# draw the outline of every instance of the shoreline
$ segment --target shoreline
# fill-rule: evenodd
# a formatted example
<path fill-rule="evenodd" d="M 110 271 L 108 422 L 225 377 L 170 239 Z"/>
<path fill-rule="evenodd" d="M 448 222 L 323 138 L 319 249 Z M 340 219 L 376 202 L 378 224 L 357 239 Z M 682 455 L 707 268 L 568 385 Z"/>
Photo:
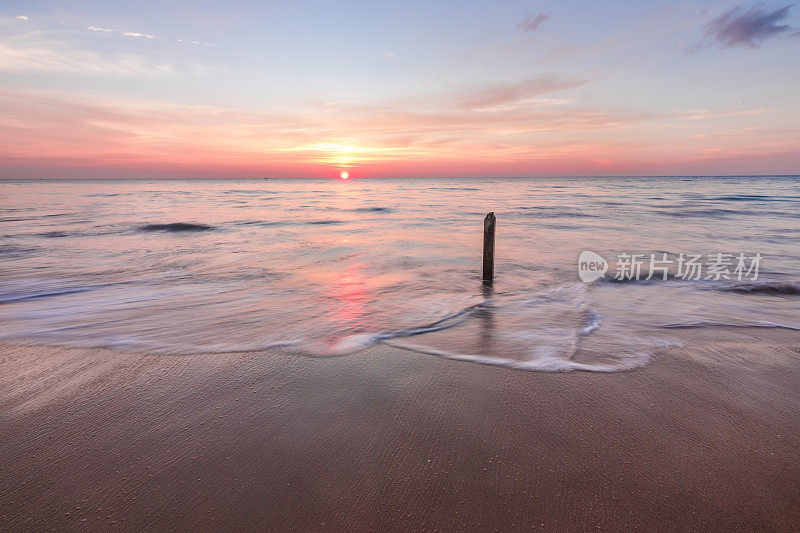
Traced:
<path fill-rule="evenodd" d="M 373 530 L 426 529 L 545 529 L 748 530 L 792 530 L 800 519 L 800 333 L 793 331 L 684 331 L 685 347 L 663 349 L 648 366 L 622 372 L 530 372 L 456 361 L 381 345 L 350 356 L 324 359 L 284 355 L 276 351 L 183 355 L 152 355 L 97 349 L 0 345 L 0 520 L 9 530 L 78 529 L 329 529 Z"/>

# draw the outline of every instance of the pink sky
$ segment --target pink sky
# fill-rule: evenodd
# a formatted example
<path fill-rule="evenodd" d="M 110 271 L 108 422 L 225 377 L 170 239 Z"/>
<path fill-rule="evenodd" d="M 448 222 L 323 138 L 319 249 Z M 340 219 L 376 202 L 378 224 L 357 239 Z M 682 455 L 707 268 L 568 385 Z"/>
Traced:
<path fill-rule="evenodd" d="M 367 34 L 351 31 L 335 36 L 311 31 L 320 21 L 288 8 L 263 14 L 266 26 L 295 25 L 295 31 L 281 35 L 286 54 L 264 41 L 265 56 L 252 52 L 265 37 L 247 24 L 247 7 L 231 20 L 208 16 L 187 32 L 175 20 L 137 21 L 133 14 L 65 12 L 59 8 L 0 14 L 0 70 L 5 71 L 0 88 L 0 177 L 322 177 L 348 170 L 352 176 L 534 176 L 538 175 L 793 174 L 800 172 L 800 105 L 796 94 L 800 40 L 780 28 L 793 29 L 790 10 L 736 9 L 722 2 L 705 11 L 690 3 L 632 8 L 624 2 L 610 9 L 628 10 L 632 24 L 620 28 L 614 13 L 604 13 L 588 33 L 579 31 L 594 19 L 584 11 L 547 4 L 527 8 L 503 8 L 491 3 L 473 10 L 463 42 L 446 27 L 433 26 L 423 42 L 383 41 L 380 12 L 356 15 L 377 25 Z M 386 32 L 420 33 L 414 12 Z M 200 33 L 197 39 L 177 38 L 178 33 Z"/>

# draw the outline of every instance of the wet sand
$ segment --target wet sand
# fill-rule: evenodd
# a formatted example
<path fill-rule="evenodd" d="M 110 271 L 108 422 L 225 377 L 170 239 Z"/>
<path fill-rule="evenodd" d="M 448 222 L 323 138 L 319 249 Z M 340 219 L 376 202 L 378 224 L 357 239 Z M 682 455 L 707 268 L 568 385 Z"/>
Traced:
<path fill-rule="evenodd" d="M 800 332 L 772 330 L 722 330 L 684 331 L 685 347 L 663 350 L 647 368 L 613 374 L 527 372 L 453 361 L 384 346 L 339 359 L 312 359 L 277 353 L 208 354 L 187 356 L 141 355 L 98 349 L 0 346 L 0 529 L 9 531 L 178 529 L 303 530 L 469 529 L 644 530 L 795 530 L 800 522 Z"/>

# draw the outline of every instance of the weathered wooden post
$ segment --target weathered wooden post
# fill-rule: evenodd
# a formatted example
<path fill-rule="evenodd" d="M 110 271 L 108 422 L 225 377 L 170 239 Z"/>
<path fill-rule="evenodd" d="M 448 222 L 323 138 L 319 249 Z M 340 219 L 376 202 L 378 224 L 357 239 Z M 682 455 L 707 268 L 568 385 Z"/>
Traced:
<path fill-rule="evenodd" d="M 493 212 L 489 212 L 486 216 L 484 220 L 483 258 L 483 272 L 482 279 L 484 283 L 492 283 L 494 275 L 494 261 L 495 239 L 495 234 L 496 218 Z"/>

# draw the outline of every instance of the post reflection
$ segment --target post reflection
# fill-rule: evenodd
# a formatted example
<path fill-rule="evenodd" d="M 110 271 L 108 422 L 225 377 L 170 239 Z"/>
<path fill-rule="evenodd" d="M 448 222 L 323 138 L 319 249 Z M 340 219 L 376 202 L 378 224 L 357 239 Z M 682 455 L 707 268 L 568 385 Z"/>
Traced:
<path fill-rule="evenodd" d="M 479 349 L 482 354 L 490 354 L 492 348 L 495 324 L 494 319 L 492 303 L 493 291 L 493 284 L 484 282 L 482 285 L 482 294 L 484 302 L 483 306 L 478 310 L 477 315 L 480 322 L 479 337 Z"/>

